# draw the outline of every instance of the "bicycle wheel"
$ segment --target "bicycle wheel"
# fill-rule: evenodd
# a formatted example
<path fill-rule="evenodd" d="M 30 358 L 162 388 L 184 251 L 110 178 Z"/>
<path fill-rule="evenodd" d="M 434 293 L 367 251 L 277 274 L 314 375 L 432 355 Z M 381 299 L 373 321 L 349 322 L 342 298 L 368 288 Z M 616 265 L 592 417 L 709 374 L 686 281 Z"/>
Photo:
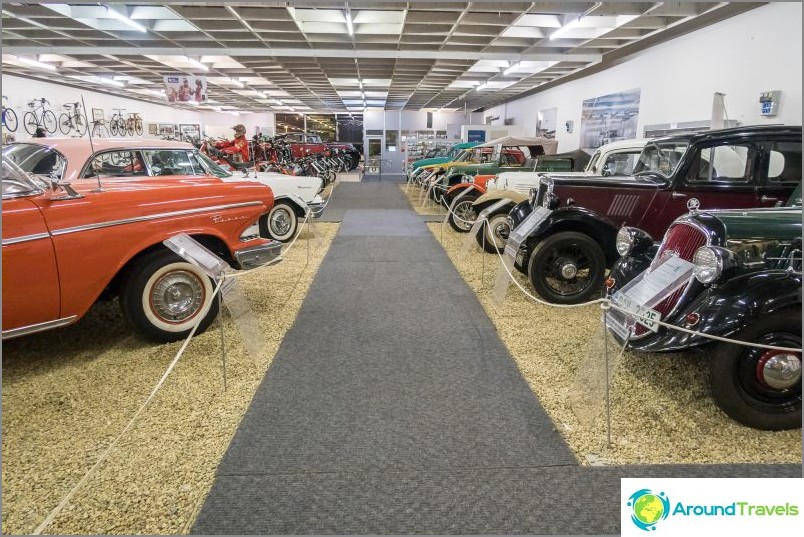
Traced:
<path fill-rule="evenodd" d="M 12 109 L 8 108 L 3 111 L 3 120 L 7 130 L 11 132 L 15 132 L 18 126 L 17 117 L 15 112 Z"/>
<path fill-rule="evenodd" d="M 45 110 L 43 114 L 42 118 L 44 126 L 49 133 L 55 133 L 58 127 L 58 123 L 55 114 L 49 110 Z"/>
<path fill-rule="evenodd" d="M 78 113 L 73 118 L 73 126 L 78 134 L 81 138 L 87 131 L 88 127 L 88 123 L 86 118 L 82 114 Z"/>
<path fill-rule="evenodd" d="M 133 119 L 128 119 L 127 122 L 127 131 L 128 135 L 133 137 L 135 133 L 135 124 Z"/>
<path fill-rule="evenodd" d="M 60 131 L 64 134 L 69 134 L 72 127 L 71 118 L 67 113 L 62 113 L 59 117 L 59 123 L 58 121 Z"/>
<path fill-rule="evenodd" d="M 116 119 L 118 134 L 122 137 L 126 136 L 127 132 L 127 128 L 126 123 L 122 116 L 118 116 L 118 118 Z"/>
<path fill-rule="evenodd" d="M 135 129 L 136 133 L 139 137 L 143 135 L 143 124 L 141 120 L 137 119 L 135 122 Z"/>
<path fill-rule="evenodd" d="M 117 121 L 115 117 L 112 117 L 109 124 L 109 129 L 111 136 L 118 136 L 118 133 L 119 134 Z"/>
<path fill-rule="evenodd" d="M 26 112 L 23 118 L 25 130 L 31 135 L 36 134 L 36 129 L 40 126 L 34 113 L 30 111 Z"/>

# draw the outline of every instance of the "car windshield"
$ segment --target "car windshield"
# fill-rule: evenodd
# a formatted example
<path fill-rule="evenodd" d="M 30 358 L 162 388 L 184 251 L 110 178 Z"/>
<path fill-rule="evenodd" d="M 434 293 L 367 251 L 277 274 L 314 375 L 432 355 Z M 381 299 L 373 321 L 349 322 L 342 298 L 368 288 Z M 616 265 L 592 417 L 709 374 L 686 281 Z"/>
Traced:
<path fill-rule="evenodd" d="M 0 172 L 0 177 L 2 180 L 2 197 L 12 197 L 20 195 L 38 193 L 46 188 L 46 184 L 40 180 L 28 174 L 7 157 L 3 154 Z"/>
<path fill-rule="evenodd" d="M 203 164 L 206 167 L 210 174 L 220 178 L 225 178 L 232 177 L 233 174 L 225 170 L 203 153 L 197 152 L 196 155 Z"/>
<path fill-rule="evenodd" d="M 644 174 L 657 174 L 666 178 L 671 177 L 675 171 L 682 157 L 686 151 L 688 144 L 686 141 L 673 141 L 675 142 L 652 143 L 648 144 L 643 150 L 633 170 L 633 175 Z"/>
<path fill-rule="evenodd" d="M 60 181 L 63 177 L 66 166 L 66 161 L 61 154 L 51 148 L 39 144 L 19 143 L 6 146 L 3 150 L 3 156 L 10 160 L 24 171 L 30 174 L 46 177 L 49 179 Z"/>

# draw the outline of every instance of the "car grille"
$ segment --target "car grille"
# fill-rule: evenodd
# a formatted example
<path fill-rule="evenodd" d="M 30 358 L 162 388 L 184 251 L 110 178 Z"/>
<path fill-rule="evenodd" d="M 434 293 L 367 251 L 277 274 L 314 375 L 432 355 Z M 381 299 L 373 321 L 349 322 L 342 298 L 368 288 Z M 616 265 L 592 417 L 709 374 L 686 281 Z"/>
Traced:
<path fill-rule="evenodd" d="M 698 229 L 688 224 L 682 223 L 676 223 L 670 227 L 650 267 L 651 270 L 662 261 L 664 254 L 672 252 L 682 259 L 692 262 L 693 256 L 699 247 L 706 245 L 706 236 Z M 684 293 L 692 282 L 692 281 L 681 287 L 659 303 L 653 309 L 660 313 L 662 321 L 676 310 Z M 642 336 L 649 330 L 638 323 L 634 330 L 634 337 Z"/>

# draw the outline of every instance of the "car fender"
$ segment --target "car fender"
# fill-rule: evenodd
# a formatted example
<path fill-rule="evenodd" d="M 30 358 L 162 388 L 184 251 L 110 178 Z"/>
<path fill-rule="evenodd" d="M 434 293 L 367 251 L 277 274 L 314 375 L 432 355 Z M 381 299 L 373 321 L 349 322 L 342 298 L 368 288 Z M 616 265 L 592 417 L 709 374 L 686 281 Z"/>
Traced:
<path fill-rule="evenodd" d="M 520 202 L 528 199 L 527 195 L 515 191 L 505 190 L 493 190 L 487 192 L 478 198 L 473 204 L 473 205 L 478 212 L 486 207 L 491 205 L 499 200 L 507 198 L 511 200 L 512 206 Z"/>
<path fill-rule="evenodd" d="M 485 192 L 485 188 L 482 187 L 473 183 L 459 183 L 452 186 L 447 190 L 447 196 L 452 197 L 459 195 L 463 191 L 471 187 L 478 195 L 483 195 Z"/>
<path fill-rule="evenodd" d="M 306 202 L 302 198 L 297 195 L 287 195 L 283 196 L 281 195 L 274 198 L 274 206 L 283 201 L 289 204 L 294 210 L 294 211 L 299 218 L 304 218 L 308 212 L 309 208 Z"/>
<path fill-rule="evenodd" d="M 702 293 L 685 308 L 663 321 L 688 329 L 722 337 L 730 337 L 760 318 L 790 307 L 801 308 L 802 300 L 802 275 L 782 270 L 766 270 L 735 277 L 720 285 L 711 286 Z M 680 349 L 700 346 L 713 341 L 701 336 L 665 328 L 661 328 L 657 335 L 633 341 L 630 346 L 639 350 L 659 351 Z M 698 322 L 691 326 L 686 320 L 687 316 L 694 313 L 700 316 Z"/>
<path fill-rule="evenodd" d="M 525 242 L 527 246 L 527 260 L 537 244 L 550 235 L 566 231 L 573 231 L 583 233 L 595 239 L 601 246 L 606 257 L 607 266 L 611 266 L 618 258 L 615 246 L 615 239 L 620 228 L 596 212 L 585 208 L 572 206 L 554 209 L 549 216 L 532 230 Z"/>

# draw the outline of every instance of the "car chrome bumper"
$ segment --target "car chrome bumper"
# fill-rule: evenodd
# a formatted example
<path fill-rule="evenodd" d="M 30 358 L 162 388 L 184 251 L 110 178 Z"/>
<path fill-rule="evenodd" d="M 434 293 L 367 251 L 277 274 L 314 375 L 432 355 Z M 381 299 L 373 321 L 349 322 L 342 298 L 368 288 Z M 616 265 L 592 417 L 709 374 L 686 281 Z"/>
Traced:
<path fill-rule="evenodd" d="M 264 265 L 277 259 L 281 254 L 281 250 L 282 244 L 277 241 L 272 241 L 268 243 L 239 249 L 234 251 L 235 259 L 242 270 L 252 269 Z"/>
<path fill-rule="evenodd" d="M 307 203 L 307 205 L 311 212 L 313 217 L 316 218 L 320 217 L 324 210 L 327 206 L 332 196 L 332 193 L 330 193 L 329 197 L 325 199 L 318 195 L 314 198 L 313 202 Z"/>

